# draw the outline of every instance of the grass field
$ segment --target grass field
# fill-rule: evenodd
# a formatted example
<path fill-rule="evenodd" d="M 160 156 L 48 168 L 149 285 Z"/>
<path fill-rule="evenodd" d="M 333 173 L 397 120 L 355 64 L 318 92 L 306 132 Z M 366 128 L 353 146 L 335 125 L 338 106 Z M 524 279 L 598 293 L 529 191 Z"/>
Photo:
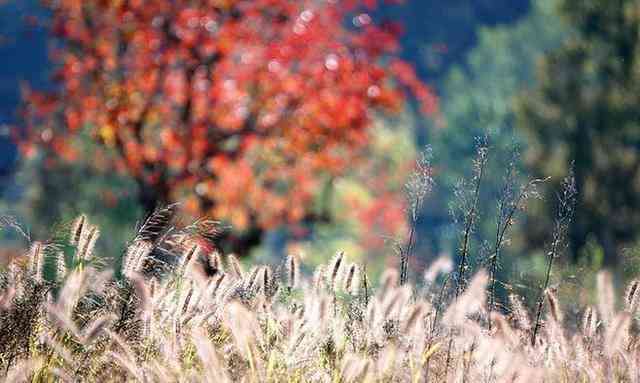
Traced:
<path fill-rule="evenodd" d="M 577 381 L 584 382 L 639 381 L 637 308 L 640 294 L 638 281 L 632 281 L 623 297 L 616 297 L 609 273 L 598 274 L 598 305 L 584 308 L 579 324 L 563 319 L 563 312 L 552 290 L 545 289 L 538 312 L 528 312 L 518 296 L 510 296 L 501 311 L 488 312 L 490 274 L 480 269 L 464 284 L 457 282 L 450 259 L 437 259 L 422 277 L 403 283 L 397 270 L 386 270 L 380 281 L 370 281 L 362 265 L 351 263 L 348 254 L 340 253 L 315 270 L 312 279 L 301 275 L 299 259 L 292 255 L 279 267 L 254 265 L 246 271 L 236 257 L 206 250 L 202 240 L 216 235 L 216 222 L 202 221 L 180 228 L 170 226 L 172 211 L 169 207 L 152 214 L 130 243 L 119 271 L 101 265 L 93 247 L 100 233 L 83 215 L 48 242 L 33 242 L 26 254 L 14 258 L 0 276 L 0 373 L 6 381 L 83 381 L 332 382 L 545 382 Z M 5 218 L 5 229 L 20 228 Z"/>

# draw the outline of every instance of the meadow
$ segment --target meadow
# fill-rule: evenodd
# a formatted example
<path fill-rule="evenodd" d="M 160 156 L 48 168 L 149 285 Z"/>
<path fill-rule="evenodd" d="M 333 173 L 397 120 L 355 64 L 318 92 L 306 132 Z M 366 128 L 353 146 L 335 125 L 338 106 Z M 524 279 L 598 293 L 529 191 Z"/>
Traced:
<path fill-rule="evenodd" d="M 0 0 L 0 211 L 0 382 L 367 382 L 640 382 L 640 53 L 640 0 L 342 0 Z"/>
<path fill-rule="evenodd" d="M 598 304 L 583 308 L 578 324 L 565 316 L 553 289 L 542 286 L 537 312 L 527 309 L 520 297 L 511 294 L 503 304 L 496 305 L 490 270 L 469 270 L 466 278 L 450 259 L 438 258 L 422 275 L 403 278 L 399 269 L 387 269 L 378 282 L 369 280 L 366 269 L 341 252 L 307 276 L 300 273 L 300 259 L 292 254 L 280 265 L 244 265 L 233 255 L 222 254 L 206 244 L 221 232 L 217 222 L 204 220 L 181 226 L 174 223 L 175 204 L 156 211 L 140 227 L 126 249 L 121 268 L 114 271 L 94 249 L 98 236 L 107 237 L 83 215 L 61 229 L 46 242 L 33 241 L 23 255 L 14 258 L 0 275 L 0 372 L 6 382 L 93 381 L 189 382 L 534 382 L 603 382 L 639 380 L 638 305 L 640 298 L 639 281 L 632 281 L 623 296 L 615 293 L 611 275 L 602 270 L 597 277 Z M 27 234 L 16 222 L 4 216 L 3 229 Z"/>

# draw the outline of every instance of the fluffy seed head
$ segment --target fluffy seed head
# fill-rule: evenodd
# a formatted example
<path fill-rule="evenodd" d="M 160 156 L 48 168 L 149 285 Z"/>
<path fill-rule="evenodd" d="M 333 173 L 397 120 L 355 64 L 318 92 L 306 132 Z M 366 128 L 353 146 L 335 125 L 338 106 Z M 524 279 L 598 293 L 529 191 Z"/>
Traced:
<path fill-rule="evenodd" d="M 582 333 L 586 338 L 590 338 L 594 336 L 597 328 L 597 315 L 596 310 L 592 307 L 587 307 L 584 313 L 582 321 Z"/>
<path fill-rule="evenodd" d="M 380 290 L 382 295 L 385 296 L 393 287 L 397 286 L 399 278 L 398 270 L 394 269 L 388 268 L 381 274 L 381 285 Z"/>
<path fill-rule="evenodd" d="M 71 235 L 69 239 L 71 245 L 77 245 L 81 237 L 86 225 L 87 221 L 87 217 L 83 214 L 75 219 L 72 226 Z"/>
<path fill-rule="evenodd" d="M 625 295 L 625 307 L 626 311 L 633 315 L 637 311 L 638 305 L 640 298 L 640 280 L 633 280 L 628 286 Z"/>
<path fill-rule="evenodd" d="M 36 241 L 32 243 L 29 251 L 30 263 L 31 271 L 35 277 L 37 281 L 42 281 L 43 279 L 42 277 L 44 261 L 44 246 L 40 241 Z"/>
<path fill-rule="evenodd" d="M 335 291 L 336 287 L 337 280 L 338 281 L 342 266 L 344 257 L 344 252 L 340 251 L 335 256 L 330 264 L 329 268 L 330 272 L 329 277 L 329 284 Z"/>
<path fill-rule="evenodd" d="M 318 265 L 314 271 L 313 278 L 313 286 L 316 292 L 320 292 L 323 286 L 323 282 L 325 278 L 325 267 L 322 265 Z"/>
<path fill-rule="evenodd" d="M 218 251 L 213 251 L 208 254 L 208 259 L 209 267 L 214 275 L 218 273 L 223 271 L 222 263 L 220 255 Z"/>
<path fill-rule="evenodd" d="M 76 259 L 84 261 L 88 260 L 92 257 L 95 244 L 100 234 L 99 229 L 95 226 L 91 226 L 83 230 L 81 236 L 79 240 L 76 255 Z"/>
<path fill-rule="evenodd" d="M 287 287 L 290 289 L 297 287 L 299 276 L 298 277 L 299 271 L 299 264 L 298 259 L 296 255 L 290 254 L 287 259 Z"/>
<path fill-rule="evenodd" d="M 272 279 L 273 277 L 271 268 L 268 266 L 264 266 L 262 269 L 261 287 L 262 291 L 265 295 L 269 295 L 269 293 L 271 290 L 272 283 Z"/>
<path fill-rule="evenodd" d="M 559 306 L 557 299 L 555 295 L 551 290 L 547 289 L 545 293 L 549 306 L 549 310 L 552 317 L 557 323 L 561 323 L 562 321 L 562 313 Z"/>
<path fill-rule="evenodd" d="M 234 254 L 229 254 L 227 257 L 227 263 L 230 267 L 235 278 L 242 278 L 244 274 L 243 268 L 238 259 Z"/>
<path fill-rule="evenodd" d="M 359 287 L 358 272 L 358 268 L 355 263 L 351 264 L 347 272 L 344 283 L 344 290 L 351 294 L 357 294 Z"/>

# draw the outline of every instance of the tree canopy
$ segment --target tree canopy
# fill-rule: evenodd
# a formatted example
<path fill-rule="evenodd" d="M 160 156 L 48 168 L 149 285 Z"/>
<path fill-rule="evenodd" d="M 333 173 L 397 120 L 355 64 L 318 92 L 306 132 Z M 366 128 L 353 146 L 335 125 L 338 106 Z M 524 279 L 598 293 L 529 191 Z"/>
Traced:
<path fill-rule="evenodd" d="M 101 169 L 114 169 L 132 176 L 139 185 L 141 203 L 148 212 L 159 204 L 183 198 L 190 213 L 208 215 L 232 223 L 237 229 L 255 234 L 266 228 L 313 219 L 312 202 L 324 181 L 341 175 L 349 167 L 365 161 L 370 125 L 376 112 L 399 113 L 408 94 L 418 98 L 425 113 L 435 110 L 435 98 L 407 62 L 398 59 L 398 27 L 392 24 L 376 25 L 369 14 L 377 6 L 375 1 L 324 2 L 275 0 L 200 1 L 136 0 L 108 2 L 67 0 L 46 2 L 53 14 L 53 33 L 58 42 L 53 53 L 58 87 L 53 93 L 30 91 L 24 114 L 29 128 L 23 135 L 22 148 L 27 154 L 41 147 L 68 161 L 75 161 L 83 153 L 72 138 L 85 133 L 104 147 L 91 161 Z"/>
<path fill-rule="evenodd" d="M 590 242 L 597 244 L 604 252 L 604 262 L 610 265 L 618 263 L 621 249 L 637 240 L 640 221 L 640 117 L 640 42 L 637 37 L 640 30 L 640 3 L 632 0 L 586 0 L 581 2 L 562 1 L 562 13 L 575 32 L 561 47 L 547 54 L 538 67 L 537 86 L 520 97 L 517 112 L 518 122 L 529 143 L 525 158 L 533 171 L 538 175 L 553 176 L 547 195 L 547 211 L 553 209 L 554 190 L 569 168 L 574 167 L 578 196 L 574 223 L 570 236 L 571 253 L 577 258 Z M 532 217 L 531 228 L 545 227 L 545 220 L 553 214 L 540 214 Z M 533 230 L 528 233 L 534 242 L 540 233 Z"/>

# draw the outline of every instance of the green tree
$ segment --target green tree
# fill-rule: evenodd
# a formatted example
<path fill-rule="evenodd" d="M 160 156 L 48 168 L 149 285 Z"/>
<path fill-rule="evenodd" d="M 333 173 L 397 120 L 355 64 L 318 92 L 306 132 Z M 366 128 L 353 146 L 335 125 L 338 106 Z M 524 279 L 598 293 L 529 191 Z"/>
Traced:
<path fill-rule="evenodd" d="M 468 178 L 475 153 L 475 137 L 489 136 L 490 151 L 488 168 L 482 185 L 481 208 L 476 237 L 486 239 L 493 238 L 495 231 L 496 200 L 503 186 L 505 166 L 511 158 L 510 147 L 517 146 L 526 147 L 525 139 L 514 128 L 514 99 L 522 88 L 534 84 L 535 76 L 535 62 L 546 52 L 560 45 L 568 29 L 560 20 L 556 11 L 558 0 L 543 0 L 535 2 L 527 16 L 513 24 L 494 27 L 482 27 L 478 32 L 478 44 L 467 56 L 463 64 L 452 68 L 443 82 L 440 95 L 441 119 L 431 126 L 426 140 L 433 148 L 436 165 L 436 184 L 433 194 L 426 204 L 420 237 L 429 242 L 420 244 L 424 254 L 454 249 L 457 245 L 451 226 L 451 221 L 447 207 L 459 179 Z M 516 167 L 522 166 L 516 157 Z"/>
<path fill-rule="evenodd" d="M 563 0 L 559 11 L 576 32 L 562 46 L 546 55 L 539 65 L 536 87 L 520 96 L 517 105 L 518 124 L 530 143 L 526 155 L 527 163 L 535 174 L 553 176 L 553 181 L 548 185 L 546 203 L 542 210 L 531 217 L 528 234 L 530 243 L 539 244 L 540 234 L 535 228 L 546 227 L 554 205 L 553 192 L 570 166 L 574 166 L 578 194 L 575 218 L 569 237 L 570 250 L 575 261 L 589 244 L 595 243 L 603 249 L 605 265 L 618 265 L 620 251 L 638 238 L 640 219 L 640 102 L 640 2 L 633 0 L 589 0 L 577 1 Z"/>

